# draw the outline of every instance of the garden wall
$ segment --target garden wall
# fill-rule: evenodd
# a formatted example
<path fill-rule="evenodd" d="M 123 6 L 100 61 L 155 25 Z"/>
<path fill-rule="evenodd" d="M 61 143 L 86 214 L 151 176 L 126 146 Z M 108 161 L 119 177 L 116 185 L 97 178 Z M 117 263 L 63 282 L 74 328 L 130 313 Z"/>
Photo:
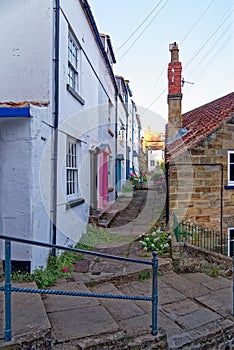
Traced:
<path fill-rule="evenodd" d="M 209 251 L 205 249 L 193 246 L 186 243 L 180 242 L 172 242 L 172 259 L 174 270 L 181 273 L 194 272 L 208 272 L 212 274 L 214 272 L 223 274 L 228 275 L 232 275 L 232 258 L 225 256 L 221 254 Z"/>

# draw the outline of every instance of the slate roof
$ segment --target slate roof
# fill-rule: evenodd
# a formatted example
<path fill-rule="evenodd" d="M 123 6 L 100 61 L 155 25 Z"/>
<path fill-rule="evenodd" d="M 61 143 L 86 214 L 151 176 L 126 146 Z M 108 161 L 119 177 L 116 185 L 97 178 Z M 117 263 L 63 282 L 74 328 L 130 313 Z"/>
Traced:
<path fill-rule="evenodd" d="M 183 134 L 183 136 L 175 138 L 175 140 L 166 146 L 166 152 L 167 162 L 170 162 L 172 157 L 175 158 L 180 156 L 188 150 L 192 148 L 222 125 L 225 122 L 230 119 L 234 116 L 234 92 L 229 94 L 188 112 L 182 115 L 182 128 L 187 130 L 187 132 Z"/>

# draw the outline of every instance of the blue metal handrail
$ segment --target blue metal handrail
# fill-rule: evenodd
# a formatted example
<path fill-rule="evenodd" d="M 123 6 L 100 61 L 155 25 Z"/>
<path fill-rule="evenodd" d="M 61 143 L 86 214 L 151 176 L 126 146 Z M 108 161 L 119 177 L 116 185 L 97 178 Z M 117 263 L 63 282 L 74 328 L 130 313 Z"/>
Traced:
<path fill-rule="evenodd" d="M 158 275 L 158 263 L 157 252 L 152 252 L 152 260 L 151 262 L 143 260 L 128 258 L 95 252 L 57 245 L 15 237 L 0 235 L 0 239 L 5 240 L 5 283 L 3 287 L 0 287 L 0 291 L 4 291 L 5 295 L 5 324 L 4 337 L 5 341 L 11 341 L 12 337 L 11 316 L 11 293 L 15 292 L 49 294 L 86 297 L 105 298 L 128 300 L 137 300 L 152 301 L 152 335 L 157 335 L 158 331 L 157 322 L 158 287 L 157 277 Z M 152 266 L 152 297 L 134 296 L 124 295 L 106 294 L 102 294 L 82 292 L 52 290 L 29 288 L 23 288 L 13 287 L 11 283 L 11 241 L 19 243 L 40 246 L 55 249 L 77 252 L 117 260 L 148 265 Z"/>

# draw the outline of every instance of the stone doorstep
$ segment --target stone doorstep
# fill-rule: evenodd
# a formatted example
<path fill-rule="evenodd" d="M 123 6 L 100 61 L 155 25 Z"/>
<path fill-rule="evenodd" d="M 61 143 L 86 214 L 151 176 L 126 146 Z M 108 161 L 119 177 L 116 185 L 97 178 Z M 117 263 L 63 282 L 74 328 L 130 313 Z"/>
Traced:
<path fill-rule="evenodd" d="M 106 228 L 109 227 L 112 222 L 119 212 L 117 211 L 108 211 L 104 212 L 101 218 L 99 218 L 96 224 L 98 227 L 102 227 Z"/>

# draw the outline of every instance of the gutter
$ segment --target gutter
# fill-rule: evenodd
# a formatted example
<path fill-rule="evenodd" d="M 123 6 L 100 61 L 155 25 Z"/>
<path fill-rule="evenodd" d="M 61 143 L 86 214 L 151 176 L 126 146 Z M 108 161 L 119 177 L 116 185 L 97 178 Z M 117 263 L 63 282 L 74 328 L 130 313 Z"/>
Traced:
<path fill-rule="evenodd" d="M 118 92 L 118 87 L 116 82 L 115 77 L 106 52 L 104 47 L 103 46 L 98 29 L 91 10 L 87 0 L 80 0 L 83 8 L 88 19 L 90 24 L 91 24 L 92 30 L 101 52 L 103 56 L 113 83 L 115 90 L 117 90 Z"/>

